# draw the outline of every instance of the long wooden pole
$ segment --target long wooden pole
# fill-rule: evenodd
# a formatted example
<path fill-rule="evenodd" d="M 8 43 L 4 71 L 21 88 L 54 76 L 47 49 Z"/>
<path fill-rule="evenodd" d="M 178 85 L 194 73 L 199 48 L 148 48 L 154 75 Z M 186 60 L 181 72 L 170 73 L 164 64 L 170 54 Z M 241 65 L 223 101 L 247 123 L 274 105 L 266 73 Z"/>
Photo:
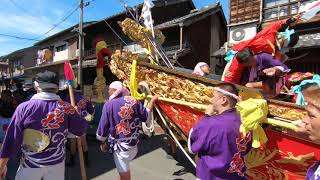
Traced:
<path fill-rule="evenodd" d="M 77 146 L 79 155 L 80 167 L 81 174 L 82 180 L 87 180 L 86 174 L 86 170 L 85 168 L 83 152 L 82 148 L 81 139 L 80 137 L 75 138 L 77 139 Z M 76 106 L 74 96 L 73 90 L 71 85 L 69 85 L 69 92 L 71 104 L 74 108 Z"/>
<path fill-rule="evenodd" d="M 188 106 L 194 108 L 201 110 L 204 110 L 202 111 L 206 110 L 207 106 L 202 104 L 200 104 L 189 102 L 178 100 L 172 99 L 161 97 L 159 97 L 158 100 L 163 101 L 174 103 L 176 104 Z M 147 98 L 152 98 L 152 96 L 150 95 L 148 95 Z"/>
<path fill-rule="evenodd" d="M 285 121 L 272 118 L 267 118 L 263 123 L 269 124 L 271 125 L 280 127 L 288 129 L 295 130 L 295 131 L 299 128 L 295 124 L 289 121 Z M 157 98 L 161 101 L 164 101 L 181 105 L 189 106 L 190 107 L 195 108 L 202 111 L 206 110 L 206 105 L 194 103 L 178 100 L 161 97 Z M 152 98 L 152 96 L 150 95 L 148 95 L 147 98 Z"/>

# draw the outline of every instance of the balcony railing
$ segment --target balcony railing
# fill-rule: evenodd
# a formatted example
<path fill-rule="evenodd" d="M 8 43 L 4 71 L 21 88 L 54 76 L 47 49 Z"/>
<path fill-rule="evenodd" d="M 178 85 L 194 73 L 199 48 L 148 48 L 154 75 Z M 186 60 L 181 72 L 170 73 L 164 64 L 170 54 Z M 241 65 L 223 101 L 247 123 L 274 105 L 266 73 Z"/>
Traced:
<path fill-rule="evenodd" d="M 297 14 L 301 5 L 305 3 L 312 2 L 312 0 L 287 0 L 287 3 L 280 4 L 271 6 L 269 5 L 267 0 L 264 0 L 265 4 L 264 3 L 265 8 L 263 8 L 263 18 L 265 22 L 283 19 L 286 18 L 293 16 Z M 276 2 L 275 3 L 278 1 L 272 1 L 270 3 Z M 265 7 L 268 6 L 270 7 Z"/>
<path fill-rule="evenodd" d="M 88 59 L 96 57 L 96 50 L 94 49 L 87 49 L 89 50 L 85 50 L 84 53 L 84 58 L 87 59 Z M 108 47 L 111 52 L 112 53 L 113 53 L 118 49 L 120 49 L 121 50 L 123 46 L 121 43 L 115 43 L 113 44 L 108 44 Z"/>

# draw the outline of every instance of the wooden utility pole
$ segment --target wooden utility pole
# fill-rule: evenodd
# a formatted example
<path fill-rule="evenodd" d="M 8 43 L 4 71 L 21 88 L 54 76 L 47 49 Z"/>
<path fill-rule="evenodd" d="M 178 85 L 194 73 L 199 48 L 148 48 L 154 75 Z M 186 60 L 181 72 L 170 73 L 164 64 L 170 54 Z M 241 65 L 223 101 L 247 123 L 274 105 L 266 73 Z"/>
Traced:
<path fill-rule="evenodd" d="M 83 53 L 83 6 L 84 8 L 83 0 L 80 0 L 80 4 L 79 5 L 80 9 L 80 13 L 79 16 L 80 14 L 79 21 L 80 19 L 79 26 L 79 51 L 78 68 L 78 79 L 77 79 L 79 86 L 80 84 L 81 89 L 83 88 L 82 85 L 83 85 L 82 80 L 82 69 Z"/>
<path fill-rule="evenodd" d="M 84 8 L 83 0 L 79 0 L 80 16 L 79 21 L 80 19 L 79 26 L 79 50 L 78 69 L 78 84 L 80 85 L 81 89 L 83 89 L 82 76 L 82 69 L 83 51 L 83 6 Z M 87 180 L 86 173 L 86 171 L 84 161 L 84 157 L 82 147 L 81 137 L 77 137 L 77 147 L 79 155 L 80 167 L 81 174 L 82 180 Z M 71 91 L 72 93 L 72 88 Z"/>

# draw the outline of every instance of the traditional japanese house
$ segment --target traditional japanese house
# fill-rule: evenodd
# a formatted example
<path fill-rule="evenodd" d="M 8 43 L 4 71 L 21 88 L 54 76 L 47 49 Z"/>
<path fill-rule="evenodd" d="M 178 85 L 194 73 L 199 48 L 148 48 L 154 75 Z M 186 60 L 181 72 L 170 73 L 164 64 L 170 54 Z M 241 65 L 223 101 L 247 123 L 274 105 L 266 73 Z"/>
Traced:
<path fill-rule="evenodd" d="M 8 86 L 11 82 L 16 81 L 20 81 L 22 82 L 26 80 L 26 79 L 30 79 L 30 75 L 29 77 L 25 72 L 25 69 L 34 66 L 37 53 L 36 54 L 37 50 L 32 46 L 33 47 L 29 47 L 22 49 L 18 50 L 4 56 L 0 57 L 0 61 L 1 81 L 1 86 L 7 85 Z"/>
<path fill-rule="evenodd" d="M 215 57 L 209 56 L 214 52 L 219 49 L 222 44 L 227 40 L 227 25 L 221 5 L 218 3 L 213 5 L 204 7 L 204 8 L 198 10 L 196 9 L 192 11 L 188 14 L 182 17 L 174 19 L 170 21 L 155 26 L 155 28 L 160 29 L 166 37 L 166 40 L 163 46 L 166 50 L 169 57 L 178 61 L 178 65 L 179 64 L 188 69 L 193 69 L 197 63 L 201 61 L 209 64 L 213 72 L 220 71 L 216 67 L 217 62 Z M 179 39 L 176 37 L 180 37 Z"/>
<path fill-rule="evenodd" d="M 126 17 L 131 18 L 129 11 L 124 11 L 104 19 L 91 25 L 84 29 L 84 31 L 86 34 L 84 42 L 85 42 L 84 49 L 85 47 L 84 58 L 85 60 L 83 64 L 84 70 L 84 74 L 90 74 L 90 76 L 84 76 L 83 81 L 85 85 L 92 85 L 96 76 L 96 69 L 95 71 L 96 63 L 95 45 L 94 43 L 96 38 L 103 38 L 106 42 L 108 47 L 112 53 L 116 50 L 119 49 L 119 50 L 124 49 L 130 50 L 136 53 L 143 52 L 143 50 L 137 43 L 132 41 L 125 35 L 123 33 L 120 26 L 118 25 L 118 21 L 123 21 Z M 151 10 L 154 23 L 155 26 L 164 23 L 173 19 L 184 17 L 184 16 L 189 14 L 195 7 L 192 0 L 159 0 L 153 2 L 155 6 Z M 106 67 L 104 72 L 106 79 L 108 85 L 117 78 L 110 72 L 110 70 Z M 142 7 L 142 4 L 140 4 L 134 7 L 132 12 L 137 16 L 140 16 Z M 179 33 L 175 38 L 175 45 L 179 45 Z"/>

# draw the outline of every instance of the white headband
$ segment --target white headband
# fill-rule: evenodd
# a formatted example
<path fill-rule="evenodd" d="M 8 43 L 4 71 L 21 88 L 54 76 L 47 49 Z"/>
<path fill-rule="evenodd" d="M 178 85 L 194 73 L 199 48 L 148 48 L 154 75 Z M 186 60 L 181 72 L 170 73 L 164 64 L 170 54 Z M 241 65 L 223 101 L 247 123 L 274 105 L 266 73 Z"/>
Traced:
<path fill-rule="evenodd" d="M 214 87 L 213 89 L 221 93 L 232 97 L 238 101 L 241 101 L 241 98 L 238 96 L 227 91 L 217 87 Z"/>
<path fill-rule="evenodd" d="M 36 81 L 34 81 L 34 86 L 41 89 L 58 89 L 58 85 L 54 84 L 55 83 L 40 82 L 40 83 Z"/>

